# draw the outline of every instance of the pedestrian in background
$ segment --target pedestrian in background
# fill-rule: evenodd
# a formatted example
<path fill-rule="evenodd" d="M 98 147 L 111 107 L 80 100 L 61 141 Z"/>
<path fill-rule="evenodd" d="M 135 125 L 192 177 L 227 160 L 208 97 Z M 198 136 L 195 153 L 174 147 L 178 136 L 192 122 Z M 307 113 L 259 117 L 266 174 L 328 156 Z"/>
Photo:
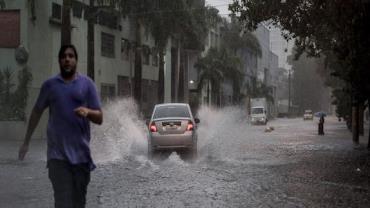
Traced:
<path fill-rule="evenodd" d="M 320 135 L 324 135 L 324 121 L 325 123 L 324 115 L 320 115 L 320 117 L 318 127 L 318 134 Z"/>
<path fill-rule="evenodd" d="M 28 150 L 31 137 L 37 125 L 44 110 L 49 107 L 49 117 L 47 131 L 47 165 L 49 178 L 52 184 L 54 192 L 55 207 L 71 207 L 75 208 L 85 207 L 86 199 L 87 187 L 90 181 L 90 173 L 95 167 L 91 157 L 89 144 L 90 140 L 90 121 L 97 124 L 102 124 L 103 119 L 100 101 L 98 97 L 95 85 L 91 79 L 77 72 L 77 65 L 78 55 L 74 45 L 65 45 L 60 48 L 58 57 L 60 69 L 60 74 L 46 80 L 43 84 L 36 102 L 30 117 L 24 141 L 19 150 L 19 160 L 23 160 Z"/>

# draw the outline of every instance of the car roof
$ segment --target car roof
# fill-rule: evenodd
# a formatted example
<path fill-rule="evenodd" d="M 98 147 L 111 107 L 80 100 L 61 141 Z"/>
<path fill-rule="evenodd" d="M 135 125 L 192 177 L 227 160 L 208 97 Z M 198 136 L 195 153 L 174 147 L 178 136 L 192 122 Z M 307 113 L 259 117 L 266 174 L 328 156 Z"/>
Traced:
<path fill-rule="evenodd" d="M 163 103 L 161 104 L 156 104 L 155 107 L 168 106 L 188 106 L 188 104 L 186 103 Z"/>

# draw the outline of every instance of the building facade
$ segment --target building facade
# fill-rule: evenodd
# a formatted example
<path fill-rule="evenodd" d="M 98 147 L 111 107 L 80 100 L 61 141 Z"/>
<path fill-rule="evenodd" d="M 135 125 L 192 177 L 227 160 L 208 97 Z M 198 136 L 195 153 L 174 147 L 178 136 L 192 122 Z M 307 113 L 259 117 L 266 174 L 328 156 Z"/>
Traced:
<path fill-rule="evenodd" d="M 61 43 L 61 29 L 62 7 L 63 0 L 42 0 L 34 1 L 14 0 L 5 0 L 6 8 L 0 11 L 0 25 L 3 29 L 0 34 L 0 70 L 9 69 L 13 75 L 12 84 L 17 85 L 17 74 L 26 67 L 32 75 L 32 81 L 29 85 L 27 105 L 25 109 L 26 119 L 29 115 L 43 82 L 50 77 L 59 73 L 58 54 Z M 134 28 L 129 19 L 120 18 L 117 14 L 96 10 L 96 20 L 94 27 L 94 79 L 99 94 L 104 102 L 119 97 L 132 96 L 133 90 L 134 65 L 135 61 L 133 49 L 135 42 Z M 158 84 L 158 56 L 154 48 L 155 44 L 151 35 L 141 28 L 142 52 L 142 94 L 143 108 L 148 111 L 157 101 L 157 97 L 151 95 L 157 94 Z M 70 16 L 72 29 L 71 34 L 71 43 L 76 46 L 78 53 L 78 73 L 88 74 L 88 26 L 87 13 L 90 1 L 84 0 L 72 1 L 73 5 Z M 23 139 L 26 127 L 26 122 L 4 118 L 1 122 L 0 133 L 11 139 Z M 33 136 L 37 138 L 45 138 L 46 111 L 39 126 Z M 20 51 L 26 54 L 27 60 L 22 62 L 16 60 L 16 55 Z M 171 68 L 167 64 L 167 72 Z M 21 129 L 21 131 L 14 131 L 14 129 Z M 170 79 L 165 86 L 169 85 Z"/>

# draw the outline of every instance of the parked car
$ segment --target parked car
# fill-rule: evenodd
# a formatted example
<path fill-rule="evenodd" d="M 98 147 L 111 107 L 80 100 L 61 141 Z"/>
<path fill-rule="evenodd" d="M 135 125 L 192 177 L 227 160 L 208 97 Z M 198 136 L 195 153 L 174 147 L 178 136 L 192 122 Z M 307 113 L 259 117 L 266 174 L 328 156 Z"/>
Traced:
<path fill-rule="evenodd" d="M 194 118 L 189 105 L 185 103 L 167 103 L 165 104 L 159 104 L 155 105 L 152 115 L 149 121 L 147 121 L 148 127 L 148 158 L 152 158 L 152 156 L 161 150 L 175 150 L 179 149 L 187 151 L 192 159 L 196 158 L 197 154 L 197 124 L 201 121 L 197 118 Z"/>
<path fill-rule="evenodd" d="M 303 120 L 313 120 L 313 114 L 312 110 L 305 110 L 303 117 Z"/>

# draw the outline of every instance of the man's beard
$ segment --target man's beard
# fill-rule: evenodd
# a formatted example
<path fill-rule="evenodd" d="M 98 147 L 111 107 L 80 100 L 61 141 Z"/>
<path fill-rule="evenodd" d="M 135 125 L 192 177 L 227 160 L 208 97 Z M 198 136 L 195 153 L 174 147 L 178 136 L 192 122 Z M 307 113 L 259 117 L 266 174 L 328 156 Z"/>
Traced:
<path fill-rule="evenodd" d="M 61 75 L 64 79 L 68 79 L 72 78 L 76 71 L 75 69 L 66 68 L 62 69 L 64 68 L 61 68 Z"/>

